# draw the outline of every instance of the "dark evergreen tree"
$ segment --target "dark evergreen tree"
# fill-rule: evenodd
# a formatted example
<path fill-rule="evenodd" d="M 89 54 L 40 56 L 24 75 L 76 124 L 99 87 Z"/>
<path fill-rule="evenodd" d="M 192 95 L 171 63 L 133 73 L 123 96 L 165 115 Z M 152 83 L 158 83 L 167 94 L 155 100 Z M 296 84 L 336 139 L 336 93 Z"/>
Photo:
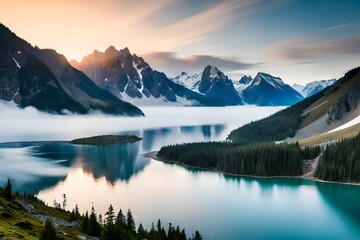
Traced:
<path fill-rule="evenodd" d="M 86 211 L 83 222 L 81 226 L 81 232 L 86 233 L 87 233 L 89 225 L 89 219 L 88 212 Z"/>
<path fill-rule="evenodd" d="M 110 205 L 107 212 L 105 214 L 106 218 L 105 216 L 105 224 L 113 224 L 114 222 L 115 217 L 114 210 L 113 206 L 110 203 Z"/>
<path fill-rule="evenodd" d="M 137 232 L 137 239 L 139 240 L 146 239 L 147 235 L 148 235 L 142 224 L 140 222 Z"/>
<path fill-rule="evenodd" d="M 131 210 L 129 209 L 127 213 L 127 218 L 126 222 L 127 228 L 130 232 L 135 233 L 136 233 L 136 228 L 134 218 L 133 218 Z"/>
<path fill-rule="evenodd" d="M 39 239 L 42 240 L 54 240 L 58 239 L 56 232 L 56 230 L 52 223 L 48 218 L 45 223 L 44 229 L 43 230 Z"/>
<path fill-rule="evenodd" d="M 192 238 L 195 240 L 202 240 L 202 237 L 200 233 L 198 232 L 200 231 L 196 231 L 195 234 L 196 235 Z"/>
<path fill-rule="evenodd" d="M 87 233 L 88 235 L 96 237 L 100 237 L 101 229 L 101 227 L 97 219 L 94 207 L 92 207 L 92 210 L 90 215 L 88 224 Z"/>
<path fill-rule="evenodd" d="M 9 177 L 8 179 L 4 189 L 4 198 L 8 201 L 12 201 L 12 187 Z"/>

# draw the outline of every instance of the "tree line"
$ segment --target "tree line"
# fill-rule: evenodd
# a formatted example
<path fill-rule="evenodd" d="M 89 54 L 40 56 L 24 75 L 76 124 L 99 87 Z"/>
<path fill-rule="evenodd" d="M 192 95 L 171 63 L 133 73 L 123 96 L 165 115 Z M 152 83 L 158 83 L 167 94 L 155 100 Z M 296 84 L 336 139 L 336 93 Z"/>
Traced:
<path fill-rule="evenodd" d="M 80 214 L 77 204 L 71 212 L 67 211 L 69 214 L 69 220 L 81 223 L 80 231 L 90 236 L 99 238 L 101 240 L 140 240 L 144 239 L 151 240 L 202 240 L 201 234 L 197 230 L 191 237 L 187 237 L 185 229 L 182 229 L 178 226 L 174 227 L 170 222 L 168 227 L 166 228 L 162 225 L 159 218 L 155 227 L 154 222 L 150 230 L 145 229 L 141 223 L 137 228 L 131 210 L 127 211 L 126 215 L 120 210 L 116 215 L 112 205 L 109 206 L 108 210 L 104 215 L 104 220 L 101 214 L 97 215 L 93 206 L 89 215 L 88 211 L 83 215 Z M 59 235 L 56 228 L 48 218 L 45 223 L 40 235 L 40 240 L 56 240 L 65 239 L 60 235 Z M 19 193 L 12 194 L 12 185 L 9 178 L 3 189 L 0 186 L 0 197 L 2 197 L 9 202 L 14 202 Z M 29 200 L 35 202 L 45 205 L 45 203 L 32 194 L 24 192 L 23 196 Z M 63 207 L 56 207 L 62 211 L 66 211 L 66 195 L 63 193 Z"/>
<path fill-rule="evenodd" d="M 282 140 L 286 139 L 288 137 L 293 137 L 298 129 L 301 123 L 304 118 L 303 111 L 314 102 L 323 96 L 323 91 L 318 93 L 295 104 L 290 107 L 284 109 L 268 117 L 252 122 L 232 131 L 229 135 L 228 139 L 236 143 L 240 144 L 245 145 L 262 142 L 270 142 Z"/>
<path fill-rule="evenodd" d="M 303 174 L 303 159 L 312 159 L 319 155 L 321 150 L 320 147 L 308 147 L 302 150 L 298 144 L 285 144 L 265 143 L 249 145 L 244 146 L 240 144 L 224 142 L 201 142 L 199 143 L 193 143 L 179 144 L 162 147 L 158 153 L 158 157 L 164 160 L 186 165 L 196 167 L 207 169 L 212 169 L 231 174 L 243 175 L 266 176 L 298 176 Z"/>
<path fill-rule="evenodd" d="M 104 220 L 102 220 L 102 215 L 97 216 L 93 207 L 89 216 L 87 212 L 86 213 L 81 228 L 82 232 L 88 235 L 101 238 L 100 240 L 134 239 L 139 240 L 145 239 L 150 240 L 187 240 L 185 229 L 180 230 L 179 226 L 175 227 L 170 223 L 167 230 L 161 225 L 161 221 L 159 219 L 155 228 L 154 222 L 151 228 L 149 231 L 145 229 L 141 223 L 139 225 L 137 229 L 132 213 L 129 209 L 125 216 L 121 209 L 116 215 L 113 207 L 111 204 L 104 216 Z M 201 235 L 197 230 L 190 240 L 200 240 L 203 239 Z"/>
<path fill-rule="evenodd" d="M 332 144 L 328 145 L 325 150 L 319 162 L 315 175 L 318 178 L 323 180 L 341 182 L 360 182 L 360 134 L 359 134 L 353 138 L 348 139 L 344 139 Z"/>

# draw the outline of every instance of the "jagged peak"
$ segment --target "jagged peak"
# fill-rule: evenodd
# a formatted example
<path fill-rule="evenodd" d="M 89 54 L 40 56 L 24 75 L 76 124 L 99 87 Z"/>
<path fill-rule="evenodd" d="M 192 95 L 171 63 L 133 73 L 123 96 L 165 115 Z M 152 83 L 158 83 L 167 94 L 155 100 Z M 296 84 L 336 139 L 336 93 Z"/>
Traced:
<path fill-rule="evenodd" d="M 251 75 L 245 75 L 240 78 L 239 83 L 243 84 L 247 84 L 251 82 L 253 79 Z"/>
<path fill-rule="evenodd" d="M 270 83 L 272 82 L 276 82 L 278 84 L 283 85 L 285 84 L 281 78 L 280 77 L 276 77 L 270 74 L 263 72 L 259 72 L 254 79 L 255 83 L 258 83 L 262 81 L 262 80 L 266 80 L 265 81 Z"/>
<path fill-rule="evenodd" d="M 105 53 L 115 53 L 119 51 L 112 45 L 110 45 L 105 51 Z"/>
<path fill-rule="evenodd" d="M 129 49 L 127 48 L 129 47 L 126 47 L 122 49 L 119 51 L 119 57 L 121 61 L 122 61 L 128 57 L 130 56 L 131 58 L 131 53 Z"/>
<path fill-rule="evenodd" d="M 184 72 L 182 72 L 176 77 L 180 77 L 188 75 L 188 73 L 183 71 Z"/>
<path fill-rule="evenodd" d="M 101 52 L 96 49 L 95 49 L 92 54 L 100 54 Z"/>

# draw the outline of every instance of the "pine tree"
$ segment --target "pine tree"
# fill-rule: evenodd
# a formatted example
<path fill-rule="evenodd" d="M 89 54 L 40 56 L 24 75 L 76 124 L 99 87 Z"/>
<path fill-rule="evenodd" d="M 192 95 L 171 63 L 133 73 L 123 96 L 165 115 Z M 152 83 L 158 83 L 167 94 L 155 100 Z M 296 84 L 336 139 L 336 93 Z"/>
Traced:
<path fill-rule="evenodd" d="M 96 237 L 100 237 L 101 229 L 101 227 L 97 220 L 97 219 L 94 207 L 92 207 L 92 210 L 90 215 L 88 224 L 87 233 L 88 235 Z"/>
<path fill-rule="evenodd" d="M 81 227 L 81 232 L 88 234 L 87 233 L 89 225 L 89 218 L 87 210 Z"/>
<path fill-rule="evenodd" d="M 66 194 L 65 193 L 61 196 L 63 196 L 63 200 L 62 207 L 63 205 L 63 210 L 66 210 L 67 202 Z"/>
<path fill-rule="evenodd" d="M 136 232 L 136 228 L 134 218 L 133 218 L 131 210 L 129 209 L 127 213 L 127 218 L 126 223 L 128 230 L 129 230 L 134 233 Z"/>
<path fill-rule="evenodd" d="M 45 223 L 45 226 L 42 232 L 41 231 L 41 235 L 39 239 L 40 240 L 54 240 L 58 239 L 57 236 L 55 227 L 53 225 L 49 219 L 47 219 Z"/>
<path fill-rule="evenodd" d="M 110 203 L 110 205 L 107 212 L 105 214 L 106 218 L 105 219 L 105 224 L 113 224 L 114 222 L 115 217 L 114 210 L 113 206 Z"/>
<path fill-rule="evenodd" d="M 9 177 L 7 183 L 5 186 L 4 192 L 4 196 L 7 201 L 12 201 L 12 187 Z"/>
<path fill-rule="evenodd" d="M 147 235 L 147 233 L 142 224 L 140 223 L 138 228 L 137 235 L 137 239 L 142 240 L 142 239 L 146 239 Z"/>
<path fill-rule="evenodd" d="M 198 232 L 200 231 L 196 231 L 195 234 L 196 235 L 192 238 L 195 240 L 202 240 L 202 237 L 200 233 Z"/>

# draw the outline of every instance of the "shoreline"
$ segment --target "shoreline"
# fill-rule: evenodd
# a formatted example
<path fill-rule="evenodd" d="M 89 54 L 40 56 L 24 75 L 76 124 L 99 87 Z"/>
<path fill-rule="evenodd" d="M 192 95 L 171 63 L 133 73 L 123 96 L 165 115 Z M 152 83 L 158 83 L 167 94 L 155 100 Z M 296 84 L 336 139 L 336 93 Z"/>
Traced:
<path fill-rule="evenodd" d="M 237 177 L 246 177 L 262 179 L 299 179 L 311 181 L 316 182 L 332 184 L 339 184 L 353 186 L 360 186 L 360 183 L 337 182 L 331 181 L 323 180 L 313 177 L 305 177 L 306 174 L 305 174 L 301 176 L 264 176 L 246 175 L 227 173 L 216 169 L 212 169 L 197 167 L 189 165 L 166 160 L 162 159 L 157 156 L 158 151 L 152 151 L 147 153 L 143 154 L 144 157 L 153 159 L 154 160 L 166 163 L 170 163 L 175 164 L 179 166 L 201 170 L 205 171 L 209 171 L 215 173 L 220 173 L 226 175 Z"/>

